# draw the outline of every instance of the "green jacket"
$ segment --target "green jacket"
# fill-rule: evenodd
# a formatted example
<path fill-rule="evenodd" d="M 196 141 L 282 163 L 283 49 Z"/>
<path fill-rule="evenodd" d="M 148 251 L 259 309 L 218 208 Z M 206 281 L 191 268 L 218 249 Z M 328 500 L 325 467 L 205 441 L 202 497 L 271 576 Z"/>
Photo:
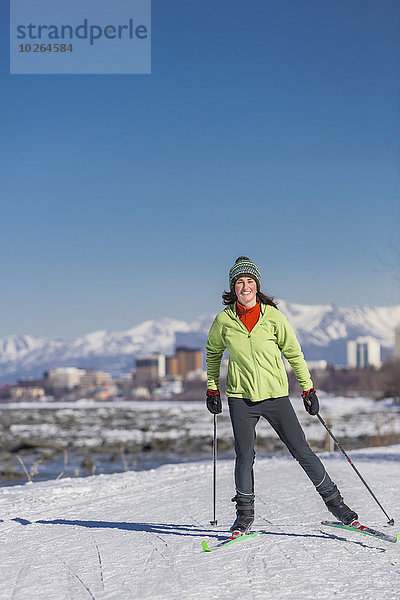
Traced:
<path fill-rule="evenodd" d="M 249 399 L 254 402 L 269 398 L 275 398 L 288 395 L 288 381 L 281 354 L 286 358 L 293 369 L 303 391 L 309 390 L 313 385 L 300 345 L 292 328 L 283 314 L 278 309 L 261 303 L 260 317 L 250 333 L 236 314 L 236 304 L 232 304 L 217 315 L 210 329 L 206 348 L 207 352 L 207 388 L 215 390 L 219 389 L 220 365 L 225 348 L 229 351 L 229 363 L 226 384 L 226 393 L 228 397 L 239 397 Z"/>

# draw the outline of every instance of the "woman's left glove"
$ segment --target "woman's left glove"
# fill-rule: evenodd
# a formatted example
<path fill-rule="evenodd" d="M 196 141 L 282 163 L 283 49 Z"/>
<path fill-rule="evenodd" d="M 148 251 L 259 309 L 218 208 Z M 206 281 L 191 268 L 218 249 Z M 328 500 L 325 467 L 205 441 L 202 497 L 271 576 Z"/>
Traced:
<path fill-rule="evenodd" d="M 311 388 L 310 390 L 302 392 L 301 395 L 302 396 L 305 408 L 308 413 L 313 416 L 317 415 L 319 411 L 319 401 L 315 389 Z"/>
<path fill-rule="evenodd" d="M 209 390 L 208 388 L 206 398 L 206 405 L 208 410 L 213 414 L 220 414 L 222 411 L 222 404 L 219 391 L 217 390 Z"/>

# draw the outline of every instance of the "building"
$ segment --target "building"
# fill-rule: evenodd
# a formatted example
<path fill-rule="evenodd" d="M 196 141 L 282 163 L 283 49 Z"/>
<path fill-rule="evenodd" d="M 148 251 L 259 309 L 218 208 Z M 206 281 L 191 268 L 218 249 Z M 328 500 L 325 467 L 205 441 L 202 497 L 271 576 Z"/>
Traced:
<path fill-rule="evenodd" d="M 153 353 L 145 356 L 137 357 L 136 361 L 135 382 L 136 386 L 145 386 L 164 378 L 166 373 L 166 360 L 165 355 L 158 353 Z"/>
<path fill-rule="evenodd" d="M 91 369 L 85 370 L 81 376 L 80 384 L 81 386 L 90 387 L 109 386 L 111 383 L 112 377 L 111 379 L 111 374 L 98 371 Z"/>
<path fill-rule="evenodd" d="M 184 377 L 191 371 L 198 370 L 202 368 L 202 354 L 201 350 L 183 347 L 177 347 L 175 352 L 178 362 L 179 374 Z"/>
<path fill-rule="evenodd" d="M 44 377 L 47 385 L 49 385 L 57 389 L 72 389 L 76 386 L 80 385 L 82 375 L 87 371 L 73 367 L 60 367 L 52 369 L 45 373 Z"/>
<path fill-rule="evenodd" d="M 373 367 L 380 368 L 382 364 L 381 357 L 381 345 L 378 340 L 369 336 L 360 337 L 347 343 L 347 365 L 352 368 L 366 368 L 371 366 Z"/>
<path fill-rule="evenodd" d="M 25 386 L 17 385 L 10 387 L 10 398 L 13 400 L 41 400 L 45 395 L 45 391 L 42 387 L 34 386 Z"/>
<path fill-rule="evenodd" d="M 395 360 L 400 360 L 400 324 L 395 327 L 394 332 L 394 356 Z"/>
<path fill-rule="evenodd" d="M 178 359 L 176 355 L 169 357 L 166 358 L 166 371 L 168 375 L 174 376 L 178 376 L 179 374 L 179 368 Z"/>
<path fill-rule="evenodd" d="M 187 374 L 192 371 L 197 371 L 202 369 L 202 364 L 203 360 L 202 351 L 199 349 L 184 347 L 177 347 L 176 350 L 175 355 L 167 358 L 167 375 L 186 377 Z"/>
<path fill-rule="evenodd" d="M 74 367 L 62 367 L 49 370 L 45 375 L 45 381 L 47 386 L 50 386 L 55 389 L 72 389 L 78 386 L 91 387 L 95 387 L 103 385 L 109 385 L 111 382 L 111 375 L 109 374 L 94 370 L 79 369 Z"/>

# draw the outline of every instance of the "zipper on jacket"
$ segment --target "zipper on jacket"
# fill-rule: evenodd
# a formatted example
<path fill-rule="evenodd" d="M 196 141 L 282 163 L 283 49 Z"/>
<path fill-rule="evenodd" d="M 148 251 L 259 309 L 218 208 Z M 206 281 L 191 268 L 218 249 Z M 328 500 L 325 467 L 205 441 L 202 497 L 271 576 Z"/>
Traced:
<path fill-rule="evenodd" d="M 256 376 L 255 387 L 256 394 L 261 401 L 260 394 L 260 377 L 259 370 L 254 357 L 251 334 L 239 318 L 236 313 L 233 309 L 232 311 L 236 320 L 244 331 L 246 332 L 248 337 L 250 346 L 250 350 L 254 366 Z M 261 308 L 260 312 L 260 316 L 257 322 L 252 330 L 253 332 L 256 326 L 260 323 L 263 312 Z"/>
<path fill-rule="evenodd" d="M 260 379 L 259 370 L 255 360 L 254 354 L 253 350 L 252 339 L 250 332 L 248 332 L 248 337 L 250 345 L 250 349 L 252 357 L 257 381 L 255 382 L 256 386 L 257 398 L 258 396 L 259 400 L 263 399 L 259 397 L 260 395 Z"/>

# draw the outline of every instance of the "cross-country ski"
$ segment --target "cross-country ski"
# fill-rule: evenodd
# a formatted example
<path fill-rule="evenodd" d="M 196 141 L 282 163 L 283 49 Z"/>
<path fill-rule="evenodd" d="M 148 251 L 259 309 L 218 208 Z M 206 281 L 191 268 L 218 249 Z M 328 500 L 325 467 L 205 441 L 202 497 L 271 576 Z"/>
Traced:
<path fill-rule="evenodd" d="M 233 532 L 232 535 L 224 539 L 220 542 L 214 545 L 209 546 L 206 540 L 202 540 L 202 547 L 204 551 L 209 552 L 213 551 L 218 549 L 232 544 L 236 542 L 242 541 L 259 535 L 264 532 L 257 532 L 245 534 L 238 532 Z"/>
<path fill-rule="evenodd" d="M 344 525 L 343 523 L 334 521 L 321 521 L 322 525 L 338 529 L 359 532 L 377 539 L 392 543 L 400 542 L 400 533 L 393 535 L 386 532 L 379 531 L 370 527 L 361 524 L 356 521 L 349 525 Z M 231 545 L 235 542 L 241 541 L 264 534 L 268 534 L 268 531 L 257 531 L 244 534 L 244 535 L 239 532 L 233 532 L 232 535 L 224 539 L 218 543 L 209 545 L 206 540 L 202 540 L 202 547 L 204 551 L 209 552 Z"/>
<path fill-rule="evenodd" d="M 346 530 L 359 532 L 388 542 L 395 543 L 400 541 L 400 533 L 393 535 L 383 532 L 377 530 L 361 524 L 356 521 L 349 525 L 345 525 L 340 522 L 322 521 L 321 524 L 327 526 L 339 529 L 344 529 Z"/>

